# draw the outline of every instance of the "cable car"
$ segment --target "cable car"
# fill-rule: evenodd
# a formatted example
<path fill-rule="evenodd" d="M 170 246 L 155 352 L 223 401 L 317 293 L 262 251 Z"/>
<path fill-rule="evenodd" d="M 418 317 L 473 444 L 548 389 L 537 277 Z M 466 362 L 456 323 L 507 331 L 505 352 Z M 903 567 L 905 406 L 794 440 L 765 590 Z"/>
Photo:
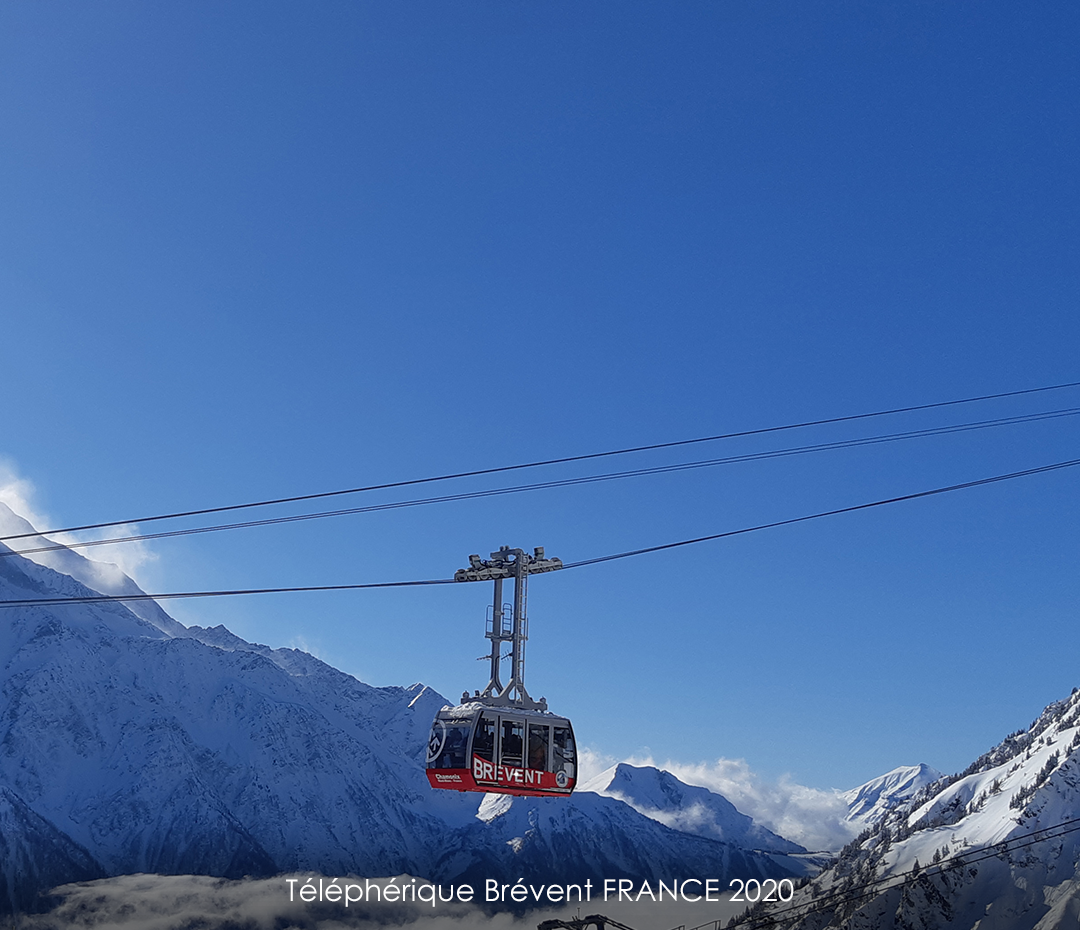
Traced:
<path fill-rule="evenodd" d="M 426 772 L 432 787 L 437 788 L 531 796 L 566 796 L 572 792 L 576 779 L 576 756 L 573 730 L 569 719 L 544 712 L 490 707 L 476 702 L 441 709 L 433 722 Z"/>
<path fill-rule="evenodd" d="M 470 568 L 457 571 L 455 581 L 495 581 L 494 603 L 487 624 L 486 636 L 491 642 L 491 675 L 484 692 L 463 693 L 460 705 L 443 707 L 434 718 L 428 748 L 426 770 L 432 788 L 529 796 L 569 796 L 577 781 L 576 745 L 570 719 L 548 712 L 546 699 L 533 700 L 524 687 L 524 645 L 529 633 L 525 610 L 528 575 L 563 568 L 560 559 L 547 559 L 541 546 L 531 554 L 504 546 L 487 561 L 470 555 Z M 514 580 L 514 605 L 502 605 L 502 581 L 510 577 Z M 511 659 L 510 684 L 501 685 L 500 665 L 503 658 Z M 511 653 L 502 655 L 503 643 L 510 643 Z"/>

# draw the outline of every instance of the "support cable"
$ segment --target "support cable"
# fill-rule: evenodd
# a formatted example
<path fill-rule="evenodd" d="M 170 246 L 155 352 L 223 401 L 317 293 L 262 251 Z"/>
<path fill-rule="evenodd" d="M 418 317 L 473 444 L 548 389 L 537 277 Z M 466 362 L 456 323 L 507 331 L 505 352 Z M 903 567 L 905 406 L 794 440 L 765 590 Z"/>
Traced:
<path fill-rule="evenodd" d="M 564 564 L 564 569 L 582 567 L 685 546 L 732 536 L 804 522 L 830 516 L 864 510 L 889 504 L 918 499 L 1018 478 L 1073 467 L 1080 464 L 1080 458 L 1016 472 L 981 479 L 871 502 L 740 529 L 654 546 Z"/>
<path fill-rule="evenodd" d="M 378 512 L 432 504 L 479 499 L 544 489 L 568 487 L 628 478 L 685 471 L 730 464 L 756 461 L 902 441 L 917 438 L 978 430 L 1078 415 L 1080 408 L 1067 408 L 1052 411 L 846 440 L 729 456 L 720 458 L 644 468 L 506 487 L 342 509 L 183 529 L 60 543 L 0 552 L 0 558 L 69 549 L 84 549 L 124 543 L 178 537 L 245 528 L 285 524 L 339 516 Z"/>
<path fill-rule="evenodd" d="M 835 424 L 904 413 L 914 412 L 1078 387 L 1079 381 L 909 406 L 858 414 L 840 416 L 694 438 L 536 461 L 337 490 L 236 504 L 66 527 L 31 533 L 16 534 L 0 537 L 0 542 L 36 536 L 100 529 L 117 526 L 204 515 L 388 489 L 573 462 L 764 434 L 823 425 Z"/>
<path fill-rule="evenodd" d="M 109 602 L 152 601 L 171 599 L 184 599 L 263 594 L 355 590 L 364 589 L 409 587 L 454 584 L 454 578 L 371 583 L 222 590 L 152 594 L 92 595 L 71 597 L 37 598 L 0 601 L 0 608 L 65 605 L 70 604 L 89 604 Z"/>
<path fill-rule="evenodd" d="M 1069 468 L 1080 465 L 1080 458 L 918 492 L 719 533 L 564 564 L 564 569 L 582 567 L 748 533 L 913 500 Z M 214 597 L 259 594 L 349 590 L 454 584 L 454 579 L 440 579 L 356 584 L 246 589 L 131 595 L 101 595 L 70 597 L 0 600 L 0 608 L 4 608 L 118 601 Z"/>

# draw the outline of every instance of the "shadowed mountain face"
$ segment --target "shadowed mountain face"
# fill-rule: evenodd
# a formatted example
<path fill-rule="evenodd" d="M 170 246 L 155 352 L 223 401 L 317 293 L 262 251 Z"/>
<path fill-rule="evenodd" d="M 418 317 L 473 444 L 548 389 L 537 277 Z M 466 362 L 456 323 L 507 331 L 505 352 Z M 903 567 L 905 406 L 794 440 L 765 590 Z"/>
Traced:
<path fill-rule="evenodd" d="M 31 910 L 42 904 L 37 899 L 39 893 L 66 882 L 91 880 L 104 877 L 105 872 L 89 852 L 72 841 L 43 818 L 36 814 L 16 795 L 6 788 L 0 787 L 0 870 L 8 898 L 7 909 Z"/>
<path fill-rule="evenodd" d="M 144 605 L 138 616 L 118 602 L 0 609 L 0 778 L 9 868 L 7 906 L 25 907 L 36 892 L 63 881 L 140 872 L 237 876 L 308 870 L 329 875 L 391 875 L 406 872 L 440 881 L 497 879 L 512 882 L 527 873 L 542 881 L 630 877 L 653 880 L 691 875 L 781 877 L 791 872 L 772 858 L 709 838 L 667 828 L 618 800 L 584 793 L 568 799 L 533 799 L 478 818 L 480 796 L 431 791 L 422 769 L 430 721 L 445 699 L 424 687 L 373 688 L 301 652 L 249 644 L 221 628 L 182 627 L 157 608 Z M 94 580 L 98 570 L 69 550 L 53 561 L 70 571 L 64 574 L 17 556 L 0 557 L 0 599 L 86 595 L 94 592 L 74 576 Z M 111 576 L 111 590 L 136 594 L 134 581 Z"/>

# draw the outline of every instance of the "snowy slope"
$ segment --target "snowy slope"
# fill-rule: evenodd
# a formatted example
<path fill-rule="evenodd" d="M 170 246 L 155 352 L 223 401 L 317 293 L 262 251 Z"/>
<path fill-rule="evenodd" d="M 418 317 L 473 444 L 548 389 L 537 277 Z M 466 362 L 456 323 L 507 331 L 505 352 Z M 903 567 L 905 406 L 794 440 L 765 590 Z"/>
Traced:
<path fill-rule="evenodd" d="M 739 812 L 726 798 L 705 788 L 686 784 L 668 772 L 651 766 L 636 766 L 620 763 L 597 775 L 579 789 L 623 801 L 638 812 L 662 824 L 684 832 L 732 843 L 744 848 L 789 854 L 806 852 L 805 848 L 789 841 L 753 822 L 752 818 Z"/>
<path fill-rule="evenodd" d="M 950 930 L 1043 930 L 1077 926 L 1080 909 L 1080 691 L 1048 707 L 1027 730 L 1016 731 L 957 775 L 939 779 L 921 790 L 906 804 L 896 807 L 844 849 L 837 863 L 796 894 L 786 926 L 808 930 L 828 927 L 877 930 L 905 927 Z"/>
<path fill-rule="evenodd" d="M 526 868 L 579 880 L 621 876 L 672 877 L 703 868 L 708 876 L 789 874 L 781 863 L 713 840 L 672 831 L 615 800 L 591 796 L 517 804 L 500 817 L 476 818 L 480 796 L 430 790 L 422 766 L 430 720 L 446 700 L 426 687 L 373 688 L 301 652 L 249 644 L 221 627 L 189 629 L 149 612 L 146 620 L 117 602 L 0 609 L 0 783 L 11 812 L 5 843 L 22 851 L 12 878 L 21 888 L 7 894 L 7 905 L 55 880 L 143 872 L 236 876 L 307 870 L 333 875 L 380 875 L 408 873 L 447 882 L 469 875 L 514 882 Z M 72 576 L 0 551 L 0 599 L 86 595 L 92 590 Z M 62 564 L 87 578 L 86 560 L 70 551 Z"/>

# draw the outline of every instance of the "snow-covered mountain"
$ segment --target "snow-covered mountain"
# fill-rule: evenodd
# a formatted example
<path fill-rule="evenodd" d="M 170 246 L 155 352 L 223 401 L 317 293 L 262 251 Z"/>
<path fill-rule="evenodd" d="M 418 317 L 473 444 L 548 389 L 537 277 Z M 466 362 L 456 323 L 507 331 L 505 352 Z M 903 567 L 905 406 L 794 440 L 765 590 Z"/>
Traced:
<path fill-rule="evenodd" d="M 835 865 L 797 892 L 792 902 L 779 905 L 777 914 L 791 930 L 924 928 L 931 930 L 1058 930 L 1080 924 L 1080 691 L 1074 690 L 1071 696 L 1048 706 L 1027 730 L 1017 730 L 957 775 L 940 778 L 916 792 L 907 803 L 894 807 L 844 849 Z"/>
<path fill-rule="evenodd" d="M 841 796 L 850 809 L 846 820 L 857 832 L 874 825 L 893 809 L 911 800 L 915 794 L 944 775 L 923 763 L 915 766 L 901 766 L 844 793 Z"/>
<path fill-rule="evenodd" d="M 387 875 L 407 872 L 442 882 L 483 877 L 512 882 L 524 874 L 554 881 L 629 877 L 653 880 L 686 875 L 780 877 L 791 871 L 771 857 L 665 827 L 616 799 L 583 794 L 566 799 L 523 800 L 477 817 L 480 796 L 430 790 L 422 768 L 430 720 L 446 700 L 426 687 L 373 688 L 302 652 L 250 644 L 221 628 L 182 627 L 155 605 L 137 614 L 119 602 L 0 608 L 0 811 L 8 906 L 24 906 L 32 893 L 62 881 L 139 872 L 241 876 L 305 870 L 332 875 Z M 0 600 L 91 595 L 98 569 L 72 550 L 50 554 L 54 569 L 0 549 Z M 139 592 L 127 576 L 108 582 L 115 593 Z"/>
<path fill-rule="evenodd" d="M 752 818 L 738 811 L 733 804 L 721 795 L 703 787 L 687 785 L 670 773 L 652 766 L 635 766 L 620 762 L 581 786 L 580 791 L 592 792 L 623 801 L 639 813 L 680 831 L 732 843 L 741 847 L 783 854 L 805 853 L 806 849 L 779 836 L 754 822 Z"/>
<path fill-rule="evenodd" d="M 301 868 L 372 873 L 374 869 L 402 871 L 416 860 L 416 837 L 440 836 L 458 798 L 430 802 L 417 759 L 431 718 L 444 699 L 423 689 L 374 689 L 294 651 L 251 647 L 222 630 L 191 629 L 189 637 L 171 636 L 116 603 L 1 610 L 0 782 L 71 840 L 88 850 L 108 874 L 143 871 L 194 872 L 235 876 Z M 6 598 L 87 594 L 91 591 L 75 580 L 17 557 L 0 558 L 0 590 Z M 469 815 L 459 802 L 458 822 Z"/>

